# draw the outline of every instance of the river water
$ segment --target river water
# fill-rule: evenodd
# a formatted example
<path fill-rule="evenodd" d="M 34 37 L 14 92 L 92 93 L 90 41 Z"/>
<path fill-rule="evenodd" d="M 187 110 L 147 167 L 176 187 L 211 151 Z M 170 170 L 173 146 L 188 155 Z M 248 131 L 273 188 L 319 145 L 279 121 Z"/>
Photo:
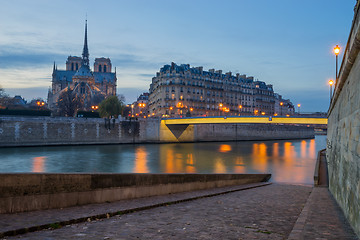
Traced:
<path fill-rule="evenodd" d="M 88 172 L 129 173 L 272 173 L 271 182 L 278 182 L 304 184 L 312 184 L 315 164 L 318 151 L 326 147 L 326 136 L 316 136 L 316 139 L 269 141 L 212 142 L 202 143 L 147 144 L 100 145 L 84 146 L 28 147 L 24 148 L 0 148 L 0 173 L 28 172 L 65 173 Z"/>

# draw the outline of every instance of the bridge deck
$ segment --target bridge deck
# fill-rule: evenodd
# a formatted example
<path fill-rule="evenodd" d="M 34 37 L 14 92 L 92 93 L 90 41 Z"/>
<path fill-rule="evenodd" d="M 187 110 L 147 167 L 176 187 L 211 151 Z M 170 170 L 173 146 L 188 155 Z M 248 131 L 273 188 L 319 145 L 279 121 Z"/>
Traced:
<path fill-rule="evenodd" d="M 327 125 L 327 118 L 317 118 L 311 117 L 313 118 L 301 117 L 260 117 L 210 117 L 188 118 L 172 118 L 162 120 L 166 125 L 181 124 L 203 124 L 226 123 L 261 123 L 284 124 L 300 124 L 313 125 L 311 124 L 320 125 Z"/>

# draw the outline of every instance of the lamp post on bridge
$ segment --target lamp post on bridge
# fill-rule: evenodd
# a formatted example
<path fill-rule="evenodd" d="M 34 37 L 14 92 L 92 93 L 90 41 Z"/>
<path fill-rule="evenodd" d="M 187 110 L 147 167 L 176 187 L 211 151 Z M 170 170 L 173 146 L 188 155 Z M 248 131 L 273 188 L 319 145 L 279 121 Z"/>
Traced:
<path fill-rule="evenodd" d="M 301 104 L 297 104 L 298 108 L 298 113 L 300 116 L 300 110 Z"/>
<path fill-rule="evenodd" d="M 331 103 L 332 95 L 332 86 L 334 83 L 334 82 L 331 78 L 328 83 L 329 83 L 330 87 L 330 101 Z"/>
<path fill-rule="evenodd" d="M 337 83 L 338 79 L 338 56 L 340 52 L 340 48 L 337 44 L 334 49 L 334 53 L 336 57 L 336 74 L 335 83 Z"/>

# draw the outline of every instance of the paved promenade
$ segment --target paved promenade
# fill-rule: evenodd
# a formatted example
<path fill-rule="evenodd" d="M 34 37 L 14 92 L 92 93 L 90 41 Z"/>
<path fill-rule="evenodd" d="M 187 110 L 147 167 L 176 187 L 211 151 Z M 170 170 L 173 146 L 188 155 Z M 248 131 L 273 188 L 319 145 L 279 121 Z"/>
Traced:
<path fill-rule="evenodd" d="M 50 230 L 43 230 L 4 238 L 9 239 L 19 238 L 24 239 L 289 239 L 357 239 L 329 192 L 327 188 L 313 188 L 309 186 L 278 184 L 264 185 L 264 186 L 253 184 L 242 190 L 239 186 L 178 194 L 149 198 L 122 201 L 115 203 L 101 204 L 65 209 L 6 215 L 0 215 L 0 226 L 3 233 L 12 229 L 20 229 L 26 226 L 33 226 L 51 222 L 60 224 L 52 224 L 51 226 L 61 228 Z M 66 219 L 77 219 L 86 222 L 74 224 L 66 224 Z M 125 209 L 133 209 L 135 212 L 125 213 Z M 111 217 L 117 211 L 124 213 Z M 87 220 L 86 216 L 98 216 L 99 218 L 94 217 Z M 220 192 L 228 192 L 219 196 Z M 207 195 L 214 195 L 210 197 L 201 197 Z M 175 204 L 165 204 L 171 201 Z M 196 199 L 189 201 L 185 201 L 192 198 Z"/>

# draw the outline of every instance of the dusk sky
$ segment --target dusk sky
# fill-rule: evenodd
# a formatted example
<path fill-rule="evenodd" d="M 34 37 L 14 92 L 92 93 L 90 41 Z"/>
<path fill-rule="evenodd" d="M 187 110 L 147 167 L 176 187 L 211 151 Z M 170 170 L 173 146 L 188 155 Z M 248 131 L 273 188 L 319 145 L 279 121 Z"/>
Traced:
<path fill-rule="evenodd" d="M 327 111 L 329 102 L 329 87 L 327 83 L 330 78 L 335 78 L 335 57 L 332 51 L 337 43 L 344 51 L 350 31 L 355 0 L 217 0 L 189 0 L 173 1 L 167 0 L 65 1 L 16 0 L 8 1 L 2 0 L 0 11 L 0 84 L 10 96 L 21 95 L 28 100 L 38 97 L 47 98 L 47 91 L 50 86 L 54 60 L 59 69 L 65 69 L 65 63 L 68 56 L 81 56 L 84 38 L 84 29 L 86 14 L 88 22 L 88 39 L 91 68 L 95 57 L 109 57 L 117 70 L 118 86 L 118 93 L 125 95 L 127 103 L 133 102 L 142 92 L 148 91 L 152 78 L 163 65 L 173 62 L 180 64 L 185 63 L 195 67 L 203 66 L 205 70 L 212 68 L 248 75 L 272 85 L 275 91 L 296 104 L 301 103 L 301 112 Z M 339 59 L 341 63 L 342 54 Z"/>

